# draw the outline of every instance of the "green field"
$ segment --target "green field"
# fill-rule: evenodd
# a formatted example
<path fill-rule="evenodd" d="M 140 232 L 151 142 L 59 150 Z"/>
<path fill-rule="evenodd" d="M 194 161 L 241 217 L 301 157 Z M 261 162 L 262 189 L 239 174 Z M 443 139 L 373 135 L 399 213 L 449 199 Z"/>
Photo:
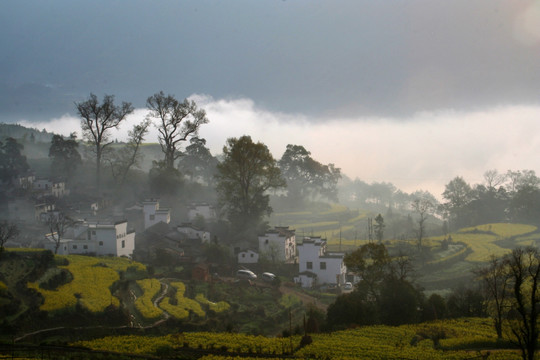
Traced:
<path fill-rule="evenodd" d="M 107 337 L 90 341 L 83 341 L 72 344 L 98 350 L 107 350 L 114 349 L 119 352 L 153 355 L 168 349 L 170 355 L 185 348 L 212 350 L 216 352 L 201 359 L 230 359 L 235 354 L 243 354 L 242 358 L 250 358 L 249 354 L 256 354 L 259 359 L 265 356 L 287 355 L 291 358 L 307 359 L 472 359 L 490 352 L 489 359 L 520 359 L 520 355 L 508 339 L 498 340 L 490 319 L 466 318 L 459 319 L 393 327 L 387 326 L 370 326 L 330 333 L 310 334 L 313 343 L 303 347 L 299 347 L 301 336 L 295 336 L 291 338 L 254 336 L 242 334 L 226 333 L 193 333 L 187 332 L 156 337 L 140 336 L 129 336 Z"/>

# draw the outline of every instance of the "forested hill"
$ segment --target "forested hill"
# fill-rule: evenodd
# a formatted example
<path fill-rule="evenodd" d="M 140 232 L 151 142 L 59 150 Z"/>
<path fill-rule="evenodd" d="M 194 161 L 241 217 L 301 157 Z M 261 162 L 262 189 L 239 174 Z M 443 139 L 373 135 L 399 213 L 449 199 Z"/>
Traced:
<path fill-rule="evenodd" d="M 23 139 L 29 142 L 45 142 L 50 143 L 51 139 L 54 134 L 48 132 L 44 129 L 40 131 L 40 130 L 33 128 L 28 128 L 18 124 L 12 124 L 0 123 L 0 141 L 2 141 L 8 137 L 12 137 L 16 139 Z"/>

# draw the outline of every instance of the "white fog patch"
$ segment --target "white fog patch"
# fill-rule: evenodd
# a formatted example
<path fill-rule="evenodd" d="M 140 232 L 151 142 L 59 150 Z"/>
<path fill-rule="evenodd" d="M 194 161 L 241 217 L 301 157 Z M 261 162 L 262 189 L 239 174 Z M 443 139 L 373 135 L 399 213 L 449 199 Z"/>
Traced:
<path fill-rule="evenodd" d="M 540 106 L 508 106 L 473 112 L 462 112 L 450 110 L 419 113 L 407 119 L 358 117 L 354 118 L 315 119 L 299 114 L 276 113 L 259 108 L 251 99 L 216 99 L 203 95 L 192 95 L 199 107 L 206 110 L 209 123 L 202 126 L 198 135 L 207 140 L 207 145 L 214 155 L 219 155 L 228 138 L 249 135 L 253 140 L 265 143 L 276 159 L 280 159 L 288 144 L 303 145 L 315 159 L 325 164 L 332 163 L 350 178 L 358 178 L 366 182 L 389 182 L 405 192 L 427 190 L 440 198 L 446 184 L 456 176 L 461 176 L 472 185 L 483 182 L 484 171 L 495 169 L 502 173 L 508 170 L 535 170 L 540 176 L 540 162 L 537 155 L 540 151 Z M 43 128 L 66 136 L 75 131 L 80 135 L 80 119 L 67 115 L 46 123 L 20 123 L 25 126 Z M 135 124 L 143 120 L 147 113 L 147 109 L 137 109 L 126 120 L 119 129 L 111 132 L 112 139 L 125 140 L 129 129 Z M 152 126 L 146 138 L 146 142 L 158 142 L 158 133 L 156 127 Z"/>
<path fill-rule="evenodd" d="M 40 130 L 46 129 L 46 131 L 65 136 L 69 136 L 71 133 L 75 133 L 79 139 L 81 136 L 81 131 L 80 120 L 68 114 L 66 114 L 58 118 L 54 118 L 47 121 L 42 121 L 38 122 L 25 120 L 23 119 L 18 121 L 19 124 L 25 127 L 30 128 L 34 128 Z"/>

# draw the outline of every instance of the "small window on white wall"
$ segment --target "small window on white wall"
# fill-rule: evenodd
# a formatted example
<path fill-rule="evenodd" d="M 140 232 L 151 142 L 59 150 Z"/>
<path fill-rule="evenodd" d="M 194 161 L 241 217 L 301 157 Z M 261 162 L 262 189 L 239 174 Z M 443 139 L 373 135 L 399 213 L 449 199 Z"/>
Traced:
<path fill-rule="evenodd" d="M 124 248 L 125 248 L 125 240 L 122 240 L 121 247 Z"/>

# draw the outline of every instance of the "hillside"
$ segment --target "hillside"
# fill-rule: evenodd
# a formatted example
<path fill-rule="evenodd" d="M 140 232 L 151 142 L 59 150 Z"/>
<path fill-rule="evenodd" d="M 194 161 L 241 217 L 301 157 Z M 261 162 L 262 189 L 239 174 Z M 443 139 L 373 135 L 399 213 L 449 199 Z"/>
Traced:
<path fill-rule="evenodd" d="M 235 282 L 231 279 L 216 279 L 211 282 L 190 281 L 191 270 L 177 269 L 179 278 L 152 278 L 144 265 L 125 258 L 81 256 L 77 255 L 53 256 L 49 251 L 37 250 L 18 250 L 12 249 L 3 254 L 0 263 L 0 314 L 3 319 L 1 326 L 8 331 L 3 334 L 24 338 L 26 334 L 51 328 L 76 326 L 89 329 L 99 324 L 105 326 L 103 334 L 118 328 L 151 329 L 158 326 L 161 330 L 182 328 L 187 329 L 234 331 L 244 333 L 274 335 L 280 333 L 288 327 L 289 311 L 295 308 L 294 323 L 298 324 L 306 309 L 294 292 L 282 292 L 277 285 L 258 283 L 252 285 L 246 282 Z M 31 319 L 40 319 L 37 323 Z"/>

